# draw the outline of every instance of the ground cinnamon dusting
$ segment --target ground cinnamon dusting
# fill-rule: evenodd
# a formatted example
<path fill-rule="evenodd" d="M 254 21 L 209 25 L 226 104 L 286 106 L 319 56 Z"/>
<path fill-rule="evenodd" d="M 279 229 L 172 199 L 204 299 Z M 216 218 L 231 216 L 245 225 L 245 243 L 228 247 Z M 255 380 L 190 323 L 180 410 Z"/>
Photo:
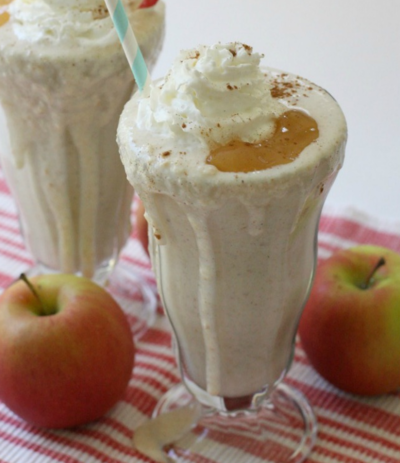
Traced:
<path fill-rule="evenodd" d="M 272 83 L 273 85 L 270 91 L 273 98 L 286 98 L 294 95 L 298 92 L 297 91 L 294 84 L 291 82 L 287 82 L 277 79 L 275 79 Z"/>
<path fill-rule="evenodd" d="M 273 98 L 286 98 L 293 97 L 298 95 L 298 90 L 300 89 L 304 90 L 302 83 L 297 80 L 291 81 L 286 81 L 285 78 L 289 75 L 285 73 L 282 73 L 275 78 L 272 82 L 272 87 L 270 91 Z M 301 94 L 305 97 L 309 96 L 305 93 Z M 312 90 L 312 87 L 308 87 L 307 90 Z"/>
<path fill-rule="evenodd" d="M 249 55 L 251 55 L 253 50 L 254 49 L 250 46 L 245 44 L 242 44 L 243 47 Z"/>
<path fill-rule="evenodd" d="M 194 56 L 189 56 L 189 59 L 198 59 L 200 56 L 200 52 L 196 50 L 196 51 L 193 52 L 195 53 Z"/>
<path fill-rule="evenodd" d="M 105 5 L 103 6 L 99 6 L 92 11 L 93 19 L 102 19 L 109 15 L 107 7 Z"/>

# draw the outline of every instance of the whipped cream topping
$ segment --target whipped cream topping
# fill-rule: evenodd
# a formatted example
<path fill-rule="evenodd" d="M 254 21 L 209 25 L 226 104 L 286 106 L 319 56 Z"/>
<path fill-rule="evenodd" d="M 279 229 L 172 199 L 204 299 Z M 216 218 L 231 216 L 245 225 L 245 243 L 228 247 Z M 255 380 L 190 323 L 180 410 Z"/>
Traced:
<path fill-rule="evenodd" d="M 81 44 L 88 40 L 98 40 L 116 38 L 116 34 L 112 23 L 103 0 L 14 0 L 9 7 L 9 11 L 14 32 L 19 39 L 31 42 L 69 42 Z"/>
<path fill-rule="evenodd" d="M 271 97 L 269 85 L 260 67 L 261 55 L 253 52 L 251 47 L 240 43 L 228 43 L 182 51 L 174 63 L 166 78 L 152 86 L 150 96 L 140 101 L 136 123 L 140 129 L 151 132 L 152 136 L 168 137 L 174 140 L 174 144 L 193 146 L 205 145 L 209 148 L 217 144 L 224 144 L 236 137 L 252 143 L 264 138 L 272 131 L 274 118 L 284 110 L 283 105 Z"/>

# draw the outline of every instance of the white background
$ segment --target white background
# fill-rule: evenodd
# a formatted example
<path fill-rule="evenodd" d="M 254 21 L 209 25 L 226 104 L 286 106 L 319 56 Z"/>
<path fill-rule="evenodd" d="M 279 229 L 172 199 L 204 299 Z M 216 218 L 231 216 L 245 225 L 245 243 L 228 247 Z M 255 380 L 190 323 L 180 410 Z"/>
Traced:
<path fill-rule="evenodd" d="M 377 217 L 400 219 L 400 0 L 213 0 L 165 0 L 167 7 L 167 28 L 164 48 L 153 74 L 156 78 L 165 74 L 180 49 L 218 42 L 239 41 L 249 44 L 257 51 L 265 54 L 264 64 L 301 75 L 324 87 L 337 99 L 348 120 L 349 134 L 345 163 L 327 200 L 328 205 L 342 206 L 350 205 Z"/>

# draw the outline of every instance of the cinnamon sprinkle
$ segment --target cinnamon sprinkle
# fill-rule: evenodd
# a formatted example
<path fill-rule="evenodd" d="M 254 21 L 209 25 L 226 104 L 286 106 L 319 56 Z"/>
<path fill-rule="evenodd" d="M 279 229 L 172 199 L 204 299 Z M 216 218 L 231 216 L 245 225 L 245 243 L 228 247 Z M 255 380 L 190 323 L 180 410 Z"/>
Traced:
<path fill-rule="evenodd" d="M 189 56 L 189 59 L 198 59 L 200 56 L 200 52 L 196 50 L 195 52 L 194 50 L 195 55 L 193 56 Z"/>
<path fill-rule="evenodd" d="M 292 97 L 298 94 L 298 89 L 302 85 L 297 81 L 291 82 L 283 80 L 288 74 L 280 74 L 277 78 L 273 80 L 272 85 L 270 92 L 273 98 L 287 98 Z"/>
<path fill-rule="evenodd" d="M 245 44 L 242 44 L 243 47 L 249 55 L 251 55 L 253 50 L 254 49 L 250 46 Z"/>
<path fill-rule="evenodd" d="M 105 5 L 103 6 L 99 6 L 92 11 L 92 13 L 93 19 L 97 20 L 98 19 L 102 19 L 109 15 L 107 7 Z"/>

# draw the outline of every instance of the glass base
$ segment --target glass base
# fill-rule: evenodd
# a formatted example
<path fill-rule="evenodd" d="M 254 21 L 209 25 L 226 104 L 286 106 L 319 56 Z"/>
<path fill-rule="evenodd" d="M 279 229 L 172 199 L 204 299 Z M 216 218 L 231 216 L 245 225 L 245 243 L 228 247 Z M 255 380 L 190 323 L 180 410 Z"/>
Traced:
<path fill-rule="evenodd" d="M 200 406 L 188 391 L 183 384 L 179 384 L 166 393 L 158 403 L 153 414 L 153 418 L 184 407 L 191 411 L 195 405 L 198 409 L 196 421 L 179 439 L 172 444 L 164 447 L 166 461 L 183 463 L 194 462 L 222 462 L 249 463 L 264 460 L 270 463 L 301 463 L 308 457 L 316 441 L 317 429 L 317 422 L 312 409 L 307 400 L 301 392 L 281 382 L 276 388 L 268 399 L 265 399 L 257 410 L 243 410 L 235 412 L 218 412 L 213 409 Z"/>
<path fill-rule="evenodd" d="M 156 295 L 133 269 L 127 267 L 123 262 L 119 261 L 114 268 L 108 265 L 97 269 L 93 281 L 102 286 L 110 293 L 119 304 L 127 317 L 131 327 L 135 341 L 142 337 L 149 327 L 153 325 L 156 317 L 157 301 Z M 58 272 L 41 264 L 37 264 L 24 272 L 27 277 L 31 277 L 43 274 L 53 274 Z"/>

